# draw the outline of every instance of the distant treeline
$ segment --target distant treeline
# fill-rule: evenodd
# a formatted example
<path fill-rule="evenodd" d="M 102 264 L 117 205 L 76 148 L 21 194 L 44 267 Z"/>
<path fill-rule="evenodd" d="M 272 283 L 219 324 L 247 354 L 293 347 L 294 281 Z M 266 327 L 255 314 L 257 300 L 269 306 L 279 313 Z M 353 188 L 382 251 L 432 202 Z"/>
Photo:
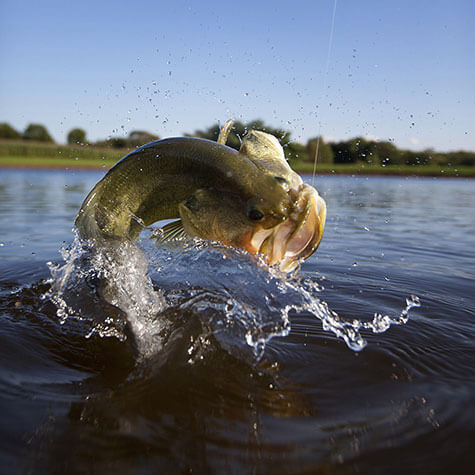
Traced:
<path fill-rule="evenodd" d="M 265 131 L 276 136 L 284 148 L 285 154 L 290 162 L 313 162 L 318 149 L 318 163 L 352 164 L 359 163 L 378 164 L 382 166 L 395 165 L 436 165 L 453 167 L 460 166 L 475 166 L 475 152 L 463 151 L 447 152 L 443 153 L 428 149 L 421 151 L 415 151 L 399 149 L 391 141 L 380 141 L 368 140 L 363 137 L 356 137 L 346 141 L 332 142 L 325 142 L 322 137 L 315 137 L 302 144 L 291 140 L 291 132 L 282 129 L 278 129 L 268 126 L 261 120 L 255 120 L 248 123 L 236 122 L 226 144 L 236 149 L 240 147 L 241 139 L 249 129 L 253 129 Z M 76 147 L 86 145 L 92 147 L 130 149 L 158 139 L 158 136 L 146 131 L 131 131 L 127 137 L 113 137 L 93 143 L 87 141 L 86 132 L 80 128 L 74 128 L 67 135 L 68 145 Z M 40 124 L 29 124 L 23 132 L 19 132 L 6 123 L 0 123 L 0 139 L 54 143 L 53 139 L 45 127 Z M 192 134 L 185 135 L 216 140 L 219 134 L 220 128 L 219 124 L 215 124 L 204 130 L 197 130 Z"/>
<path fill-rule="evenodd" d="M 87 141 L 86 132 L 80 128 L 73 128 L 67 135 L 67 144 L 73 146 L 81 146 L 85 145 L 103 147 L 122 148 L 134 148 L 155 140 L 159 140 L 159 137 L 146 131 L 133 131 L 126 137 L 112 137 L 108 139 L 98 141 L 94 143 Z M 45 126 L 33 123 L 29 124 L 23 132 L 16 131 L 9 123 L 0 123 L 0 139 L 24 141 L 32 141 L 53 144 L 55 143 Z"/>

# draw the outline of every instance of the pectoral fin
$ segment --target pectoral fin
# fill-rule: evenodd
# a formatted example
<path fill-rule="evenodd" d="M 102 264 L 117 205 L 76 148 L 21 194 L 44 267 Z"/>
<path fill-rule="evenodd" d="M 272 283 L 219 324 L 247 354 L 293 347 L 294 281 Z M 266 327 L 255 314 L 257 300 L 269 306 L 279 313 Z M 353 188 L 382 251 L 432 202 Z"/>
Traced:
<path fill-rule="evenodd" d="M 167 224 L 157 230 L 153 237 L 156 239 L 157 244 L 161 244 L 173 241 L 184 239 L 189 237 L 184 228 L 181 220 L 177 220 Z"/>

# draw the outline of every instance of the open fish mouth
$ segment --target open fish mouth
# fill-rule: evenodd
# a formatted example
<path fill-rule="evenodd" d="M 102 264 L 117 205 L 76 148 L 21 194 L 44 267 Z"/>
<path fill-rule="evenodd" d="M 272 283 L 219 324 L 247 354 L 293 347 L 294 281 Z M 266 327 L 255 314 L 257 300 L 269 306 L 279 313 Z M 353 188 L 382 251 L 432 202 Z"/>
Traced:
<path fill-rule="evenodd" d="M 302 261 L 314 253 L 321 241 L 324 229 L 326 216 L 326 204 L 313 187 L 307 184 L 302 184 L 299 189 L 299 195 L 296 205 L 288 218 L 278 225 L 270 229 L 259 230 L 252 236 L 250 251 L 258 252 L 264 255 L 270 265 L 278 265 L 283 272 L 290 272 Z"/>

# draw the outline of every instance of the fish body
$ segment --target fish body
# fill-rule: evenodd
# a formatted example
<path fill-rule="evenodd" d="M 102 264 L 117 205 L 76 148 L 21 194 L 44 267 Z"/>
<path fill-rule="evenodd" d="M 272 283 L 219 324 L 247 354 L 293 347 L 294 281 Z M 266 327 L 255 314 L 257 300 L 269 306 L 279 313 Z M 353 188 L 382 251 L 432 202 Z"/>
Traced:
<path fill-rule="evenodd" d="M 299 175 L 292 171 L 285 159 L 282 148 L 275 137 L 264 132 L 250 131 L 244 138 L 239 152 L 224 145 L 230 127 L 228 122 L 217 142 L 203 139 L 183 137 L 160 140 L 140 147 L 120 160 L 90 192 L 81 207 L 75 222 L 82 239 L 107 240 L 135 240 L 143 228 L 159 220 L 176 219 L 181 220 L 163 228 L 166 235 L 183 233 L 190 236 L 213 240 L 265 255 L 270 264 L 280 264 L 283 270 L 291 270 L 298 261 L 313 253 L 320 241 L 324 226 L 326 209 L 325 204 L 314 188 L 304 184 Z"/>

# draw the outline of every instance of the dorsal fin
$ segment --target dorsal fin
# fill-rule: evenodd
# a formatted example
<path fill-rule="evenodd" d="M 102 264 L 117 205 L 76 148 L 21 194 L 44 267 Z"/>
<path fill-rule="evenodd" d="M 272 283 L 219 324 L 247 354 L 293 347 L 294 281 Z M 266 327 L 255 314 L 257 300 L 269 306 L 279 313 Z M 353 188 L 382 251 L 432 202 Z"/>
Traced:
<path fill-rule="evenodd" d="M 250 130 L 243 139 L 239 154 L 245 155 L 259 168 L 265 173 L 274 175 L 274 177 L 281 177 L 288 181 L 292 187 L 297 188 L 302 184 L 302 180 L 290 167 L 285 157 L 283 148 L 275 136 L 261 131 Z"/>
<path fill-rule="evenodd" d="M 276 137 L 270 134 L 261 131 L 251 130 L 244 137 L 239 152 L 240 153 L 249 157 L 255 158 L 263 160 L 270 159 L 278 159 L 285 162 L 285 158 L 283 149 Z"/>

